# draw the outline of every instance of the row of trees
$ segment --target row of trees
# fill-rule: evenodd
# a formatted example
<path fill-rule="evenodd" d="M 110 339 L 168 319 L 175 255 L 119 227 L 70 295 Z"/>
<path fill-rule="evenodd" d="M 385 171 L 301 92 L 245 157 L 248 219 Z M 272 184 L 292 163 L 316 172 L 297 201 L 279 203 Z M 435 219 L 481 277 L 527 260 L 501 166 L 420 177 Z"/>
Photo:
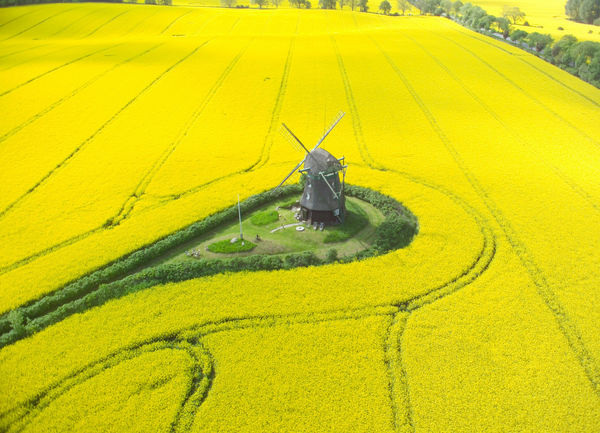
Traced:
<path fill-rule="evenodd" d="M 0 7 L 13 6 L 32 4 L 51 3 L 74 3 L 81 2 L 116 3 L 137 3 L 137 0 L 0 0 Z M 172 0 L 144 0 L 144 4 L 161 5 L 172 5 Z"/>
<path fill-rule="evenodd" d="M 367 12 L 369 8 L 368 4 L 368 0 L 319 0 L 318 5 L 320 9 L 336 9 L 339 4 L 340 9 L 342 9 L 346 6 L 351 8 L 353 11 L 356 9 L 362 12 Z M 261 8 L 271 5 L 277 8 L 281 5 L 281 0 L 250 0 L 251 4 L 255 5 Z M 290 6 L 298 8 L 309 9 L 313 8 L 310 0 L 288 0 Z M 387 15 L 391 10 L 391 5 L 388 0 L 383 0 L 380 6 L 380 10 Z M 237 0 L 220 0 L 222 6 L 231 8 L 238 7 Z"/>
<path fill-rule="evenodd" d="M 600 0 L 568 0 L 565 6 L 565 13 L 574 20 L 590 24 L 600 25 Z"/>
<path fill-rule="evenodd" d="M 506 39 L 522 47 L 530 49 L 544 59 L 594 85 L 600 88 L 600 43 L 591 41 L 578 41 L 573 35 L 567 35 L 557 41 L 549 34 L 534 32 L 529 33 L 522 29 L 513 27 L 513 25 L 523 21 L 525 16 L 518 8 L 509 8 L 504 10 L 503 17 L 497 17 L 490 15 L 480 7 L 467 3 L 463 5 L 458 1 L 453 4 L 451 11 L 448 15 L 464 25 L 483 32 L 498 32 Z"/>

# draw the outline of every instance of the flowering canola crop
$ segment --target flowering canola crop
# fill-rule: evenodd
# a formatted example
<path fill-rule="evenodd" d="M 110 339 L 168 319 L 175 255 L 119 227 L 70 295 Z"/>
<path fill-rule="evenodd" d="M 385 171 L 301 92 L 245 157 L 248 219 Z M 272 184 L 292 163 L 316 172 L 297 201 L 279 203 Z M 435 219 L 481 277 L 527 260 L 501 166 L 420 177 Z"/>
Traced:
<path fill-rule="evenodd" d="M 0 429 L 4 431 L 276 431 L 281 432 L 596 431 L 600 422 L 600 307 L 594 302 L 600 277 L 600 182 L 600 91 L 526 53 L 435 17 L 387 17 L 343 11 L 301 10 L 254 10 L 103 4 L 55 4 L 4 9 L 0 15 L 0 301 L 2 314 L 41 297 L 129 253 L 234 203 L 238 193 L 246 197 L 273 187 L 301 157 L 277 131 L 283 120 L 309 144 L 315 141 L 338 109 L 348 113 L 323 146 L 350 163 L 347 181 L 383 192 L 402 202 L 419 218 L 419 233 L 408 248 L 359 262 L 283 271 L 228 274 L 154 287 L 72 317 L 0 350 Z"/>

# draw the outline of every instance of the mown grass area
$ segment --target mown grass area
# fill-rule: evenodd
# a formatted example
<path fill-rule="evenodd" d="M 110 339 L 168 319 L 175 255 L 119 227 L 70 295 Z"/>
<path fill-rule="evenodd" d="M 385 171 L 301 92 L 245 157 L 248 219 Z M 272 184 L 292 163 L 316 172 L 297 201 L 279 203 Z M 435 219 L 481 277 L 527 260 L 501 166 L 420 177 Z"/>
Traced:
<path fill-rule="evenodd" d="M 231 240 L 224 240 L 216 242 L 207 246 L 208 250 L 214 253 L 234 253 L 250 251 L 256 247 L 256 244 L 246 240 L 238 239 L 234 242 L 229 241 Z"/>
<path fill-rule="evenodd" d="M 323 240 L 324 243 L 335 243 L 344 241 L 350 238 L 367 226 L 369 222 L 369 218 L 365 210 L 352 201 L 347 201 L 346 217 L 343 225 L 331 227 Z"/>
<path fill-rule="evenodd" d="M 278 212 L 275 210 L 268 210 L 260 212 L 256 212 L 252 215 L 251 220 L 252 224 L 259 226 L 263 226 L 274 222 L 278 220 L 279 218 Z"/>
<path fill-rule="evenodd" d="M 253 242 L 257 247 L 246 250 L 228 250 L 230 240 L 235 237 L 239 237 L 239 222 L 235 221 L 207 233 L 195 240 L 187 243 L 173 254 L 163 258 L 162 262 L 185 262 L 201 259 L 212 259 L 221 257 L 255 255 L 253 254 L 283 255 L 307 251 L 315 253 L 321 258 L 325 258 L 330 248 L 335 247 L 340 257 L 349 256 L 374 244 L 376 229 L 384 220 L 383 214 L 372 205 L 355 197 L 347 197 L 346 204 L 347 211 L 344 224 L 325 227 L 322 231 L 307 225 L 299 224 L 290 208 L 299 198 L 294 195 L 263 206 L 246 215 L 242 211 L 242 226 L 244 238 Z M 226 249 L 215 250 L 215 245 L 224 245 Z M 296 230 L 299 225 L 305 228 L 301 231 Z"/>

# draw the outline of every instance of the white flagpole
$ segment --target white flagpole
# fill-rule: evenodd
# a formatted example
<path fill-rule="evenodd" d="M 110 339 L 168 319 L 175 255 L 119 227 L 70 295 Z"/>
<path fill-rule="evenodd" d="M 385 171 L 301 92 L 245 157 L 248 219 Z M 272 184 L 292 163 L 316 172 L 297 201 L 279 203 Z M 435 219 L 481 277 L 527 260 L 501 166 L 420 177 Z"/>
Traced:
<path fill-rule="evenodd" d="M 240 230 L 240 238 L 242 242 L 242 246 L 244 244 L 243 237 L 242 226 L 241 213 L 239 197 L 239 193 L 238 195 L 238 211 Z"/>

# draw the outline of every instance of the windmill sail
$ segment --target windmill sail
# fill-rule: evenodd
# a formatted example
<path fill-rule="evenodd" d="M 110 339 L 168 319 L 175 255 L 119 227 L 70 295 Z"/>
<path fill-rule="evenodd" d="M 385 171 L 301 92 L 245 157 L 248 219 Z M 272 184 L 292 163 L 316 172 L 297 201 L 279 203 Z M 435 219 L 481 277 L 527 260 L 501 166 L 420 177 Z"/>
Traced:
<path fill-rule="evenodd" d="M 281 132 L 295 148 L 299 145 L 306 151 L 306 155 L 294 168 L 280 183 L 277 187 L 279 187 L 289 179 L 295 171 L 299 169 L 306 160 L 309 155 L 321 145 L 324 140 L 343 117 L 346 114 L 342 111 L 340 111 L 313 148 L 310 152 L 299 139 L 292 132 L 286 125 L 282 123 L 282 127 Z"/>

